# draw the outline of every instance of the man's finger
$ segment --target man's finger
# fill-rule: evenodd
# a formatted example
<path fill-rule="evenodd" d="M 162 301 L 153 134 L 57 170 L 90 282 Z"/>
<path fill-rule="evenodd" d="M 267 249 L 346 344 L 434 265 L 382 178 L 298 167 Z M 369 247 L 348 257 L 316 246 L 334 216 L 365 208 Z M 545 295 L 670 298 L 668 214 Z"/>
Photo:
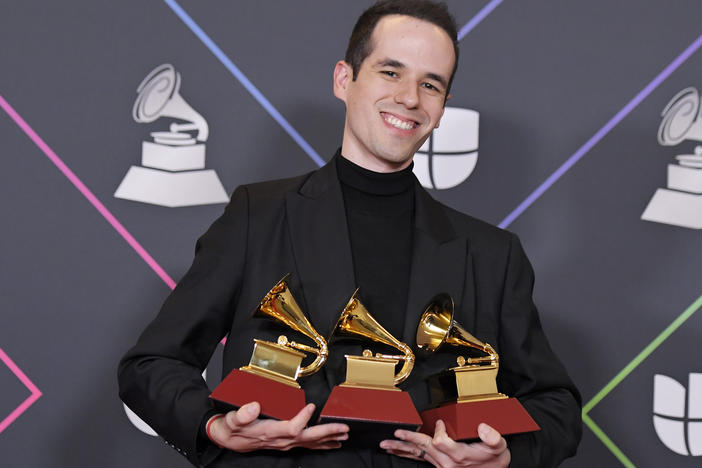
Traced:
<path fill-rule="evenodd" d="M 483 442 L 489 447 L 495 450 L 497 454 L 502 451 L 506 448 L 506 442 L 499 432 L 490 426 L 482 422 L 478 427 L 478 434 L 482 442 Z"/>
<path fill-rule="evenodd" d="M 235 430 L 239 427 L 247 425 L 256 420 L 260 414 L 260 404 L 257 402 L 251 402 L 242 406 L 236 411 L 229 412 L 225 417 L 225 421 L 231 430 Z"/>
<path fill-rule="evenodd" d="M 289 420 L 290 428 L 290 436 L 294 437 L 301 433 L 306 426 L 313 414 L 315 409 L 315 404 L 311 403 L 305 406 L 296 416 Z"/>
<path fill-rule="evenodd" d="M 380 448 L 385 450 L 393 454 L 407 457 L 411 457 L 418 458 L 422 453 L 422 449 L 414 444 L 396 440 L 385 440 L 380 443 Z"/>
<path fill-rule="evenodd" d="M 418 432 L 414 432 L 403 430 L 396 430 L 394 434 L 397 438 L 409 444 L 413 444 L 416 447 L 410 456 L 410 458 L 416 458 L 420 454 L 422 459 L 431 460 L 431 463 L 437 466 L 443 466 L 451 462 L 451 458 L 450 458 L 435 447 L 431 437 L 425 434 Z"/>
<path fill-rule="evenodd" d="M 303 430 L 300 436 L 300 440 L 304 442 L 320 441 L 332 439 L 339 440 L 346 440 L 348 437 L 349 428 L 346 424 L 334 423 L 330 423 L 328 424 L 324 424 L 312 426 Z"/>
<path fill-rule="evenodd" d="M 431 443 L 440 450 L 445 453 L 454 461 L 458 461 L 457 454 L 459 447 L 458 443 L 451 438 L 447 433 L 445 423 L 441 420 L 437 420 L 435 427 L 435 432 Z"/>
<path fill-rule="evenodd" d="M 456 442 L 448 435 L 445 424 L 442 420 L 438 419 L 436 423 L 434 435 L 432 440 L 435 444 L 440 441 L 444 441 L 450 443 L 456 444 Z"/>
<path fill-rule="evenodd" d="M 321 437 L 311 437 L 305 436 L 300 439 L 300 444 L 304 445 L 315 444 L 320 444 L 330 442 L 342 442 L 349 439 L 348 433 L 335 433 L 337 432 Z"/>
<path fill-rule="evenodd" d="M 260 425 L 266 439 L 270 440 L 277 439 L 292 439 L 299 436 L 314 412 L 314 404 L 307 405 L 291 419 L 286 421 L 275 421 L 267 420 L 262 422 L 267 423 Z"/>
<path fill-rule="evenodd" d="M 395 437 L 403 441 L 415 444 L 415 445 L 422 446 L 430 445 L 432 440 L 430 436 L 419 432 L 415 432 L 399 429 L 394 432 Z"/>
<path fill-rule="evenodd" d="M 395 440 L 385 440 L 380 443 L 380 447 L 390 454 L 406 458 L 417 460 L 426 461 L 436 466 L 441 466 L 435 457 L 433 457 L 431 453 L 413 444 Z"/>

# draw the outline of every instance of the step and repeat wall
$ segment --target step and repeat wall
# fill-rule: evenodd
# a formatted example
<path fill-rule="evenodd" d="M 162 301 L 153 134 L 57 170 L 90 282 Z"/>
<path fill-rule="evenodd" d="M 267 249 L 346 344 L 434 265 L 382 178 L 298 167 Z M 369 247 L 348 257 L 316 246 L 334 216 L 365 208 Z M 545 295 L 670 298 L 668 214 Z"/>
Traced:
<path fill-rule="evenodd" d="M 0 217 L 0 465 L 10 467 L 186 467 L 187 462 L 125 408 L 117 396 L 116 365 L 190 264 L 196 239 L 220 213 L 236 185 L 309 172 L 330 159 L 341 141 L 345 108 L 332 94 L 332 68 L 343 55 L 354 20 L 372 2 L 312 0 L 276 1 L 212 0 L 22 2 L 0 1 Z M 415 157 L 415 174 L 436 198 L 455 208 L 519 234 L 536 271 L 535 298 L 552 344 L 583 394 L 584 436 L 577 455 L 563 466 L 698 466 L 702 461 L 702 311 L 702 120 L 699 103 L 702 86 L 702 4 L 696 1 L 454 0 L 447 2 L 460 28 L 461 59 L 442 126 Z M 220 379 L 221 349 L 205 373 L 211 387 Z"/>

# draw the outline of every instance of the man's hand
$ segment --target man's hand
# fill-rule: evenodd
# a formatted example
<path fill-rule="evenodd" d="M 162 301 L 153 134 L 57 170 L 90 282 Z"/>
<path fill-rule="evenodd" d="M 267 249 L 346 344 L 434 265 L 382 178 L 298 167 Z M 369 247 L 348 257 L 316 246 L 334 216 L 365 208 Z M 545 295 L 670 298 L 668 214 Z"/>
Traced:
<path fill-rule="evenodd" d="M 504 438 L 496 430 L 484 423 L 479 425 L 478 432 L 481 442 L 477 442 L 468 444 L 452 440 L 447 434 L 443 421 L 439 420 L 436 424 L 435 432 L 433 438 L 423 433 L 398 430 L 394 433 L 399 440 L 384 440 L 379 446 L 392 454 L 418 460 L 425 460 L 437 467 L 445 468 L 455 467 L 506 468 L 511 461 L 511 455 Z"/>
<path fill-rule="evenodd" d="M 243 406 L 236 411 L 231 411 L 223 417 L 214 416 L 209 428 L 208 434 L 213 442 L 221 447 L 238 452 L 247 452 L 264 449 L 269 449 L 285 451 L 295 447 L 303 447 L 311 449 L 330 449 L 339 448 L 342 441 L 348 438 L 349 427 L 344 424 L 324 424 L 305 428 L 314 411 L 314 404 L 308 404 L 292 419 L 285 421 L 281 421 L 269 419 L 258 419 L 260 412 L 260 405 L 256 401 Z"/>

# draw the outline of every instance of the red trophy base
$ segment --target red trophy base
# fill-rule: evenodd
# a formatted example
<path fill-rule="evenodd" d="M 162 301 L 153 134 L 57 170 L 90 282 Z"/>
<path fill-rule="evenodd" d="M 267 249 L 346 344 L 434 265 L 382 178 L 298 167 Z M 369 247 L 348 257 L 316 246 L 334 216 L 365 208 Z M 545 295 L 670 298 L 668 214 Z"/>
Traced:
<path fill-rule="evenodd" d="M 463 440 L 479 438 L 477 428 L 480 423 L 486 423 L 504 435 L 536 431 L 541 429 L 527 412 L 516 398 L 499 399 L 449 404 L 425 411 L 421 413 L 423 424 L 419 431 L 433 436 L 436 421 L 440 419 L 445 423 L 447 433 L 453 440 Z"/>
<path fill-rule="evenodd" d="M 249 402 L 256 401 L 261 404 L 261 416 L 282 420 L 288 420 L 295 416 L 306 404 L 304 390 L 244 371 L 234 369 L 215 389 L 210 395 L 210 399 L 214 402 L 216 408 L 222 411 L 228 411 L 235 410 Z"/>
<path fill-rule="evenodd" d="M 421 425 L 422 421 L 408 393 L 403 391 L 383 390 L 335 386 L 320 415 L 320 423 L 340 422 L 348 425 L 350 429 L 349 438 L 343 445 L 350 447 L 377 448 L 381 441 L 395 438 L 393 434 L 396 429 L 403 429 L 414 431 Z"/>

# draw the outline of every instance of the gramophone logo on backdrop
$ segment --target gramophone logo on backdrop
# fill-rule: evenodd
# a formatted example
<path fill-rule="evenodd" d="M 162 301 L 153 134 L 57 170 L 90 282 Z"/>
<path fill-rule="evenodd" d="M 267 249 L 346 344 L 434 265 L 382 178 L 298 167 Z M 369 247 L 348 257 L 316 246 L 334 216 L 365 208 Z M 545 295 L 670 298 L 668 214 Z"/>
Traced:
<path fill-rule="evenodd" d="M 676 156 L 678 164 L 669 164 L 667 170 L 667 188 L 658 188 L 642 215 L 640 219 L 695 229 L 702 229 L 702 146 L 696 146 L 693 154 L 681 154 Z M 702 120 L 700 116 L 700 97 L 696 88 L 689 87 L 676 94 L 662 111 L 662 120 L 658 132 L 658 142 L 664 146 L 674 146 L 687 139 L 702 142 Z"/>
<path fill-rule="evenodd" d="M 228 197 L 215 171 L 211 169 L 205 169 L 205 142 L 208 137 L 208 125 L 204 118 L 188 104 L 179 94 L 181 79 L 180 75 L 171 64 L 163 64 L 151 71 L 137 88 L 138 95 L 132 111 L 134 120 L 139 123 L 150 123 L 161 117 L 171 117 L 187 123 L 171 123 L 168 131 L 156 131 L 151 133 L 152 141 L 142 141 L 142 166 L 131 166 L 114 195 L 119 198 L 168 207 L 178 207 L 222 203 L 227 203 Z"/>
<path fill-rule="evenodd" d="M 441 189 L 447 189 L 457 186 L 468 178 L 476 166 L 478 156 L 479 112 L 467 109 L 446 107 L 440 126 L 432 132 L 427 140 L 414 156 L 414 167 L 413 171 L 424 188 Z"/>
<path fill-rule="evenodd" d="M 688 389 L 671 377 L 659 374 L 654 376 L 653 413 L 653 422 L 656 433 L 663 444 L 673 452 L 686 456 L 702 456 L 702 373 L 690 373 Z"/>

